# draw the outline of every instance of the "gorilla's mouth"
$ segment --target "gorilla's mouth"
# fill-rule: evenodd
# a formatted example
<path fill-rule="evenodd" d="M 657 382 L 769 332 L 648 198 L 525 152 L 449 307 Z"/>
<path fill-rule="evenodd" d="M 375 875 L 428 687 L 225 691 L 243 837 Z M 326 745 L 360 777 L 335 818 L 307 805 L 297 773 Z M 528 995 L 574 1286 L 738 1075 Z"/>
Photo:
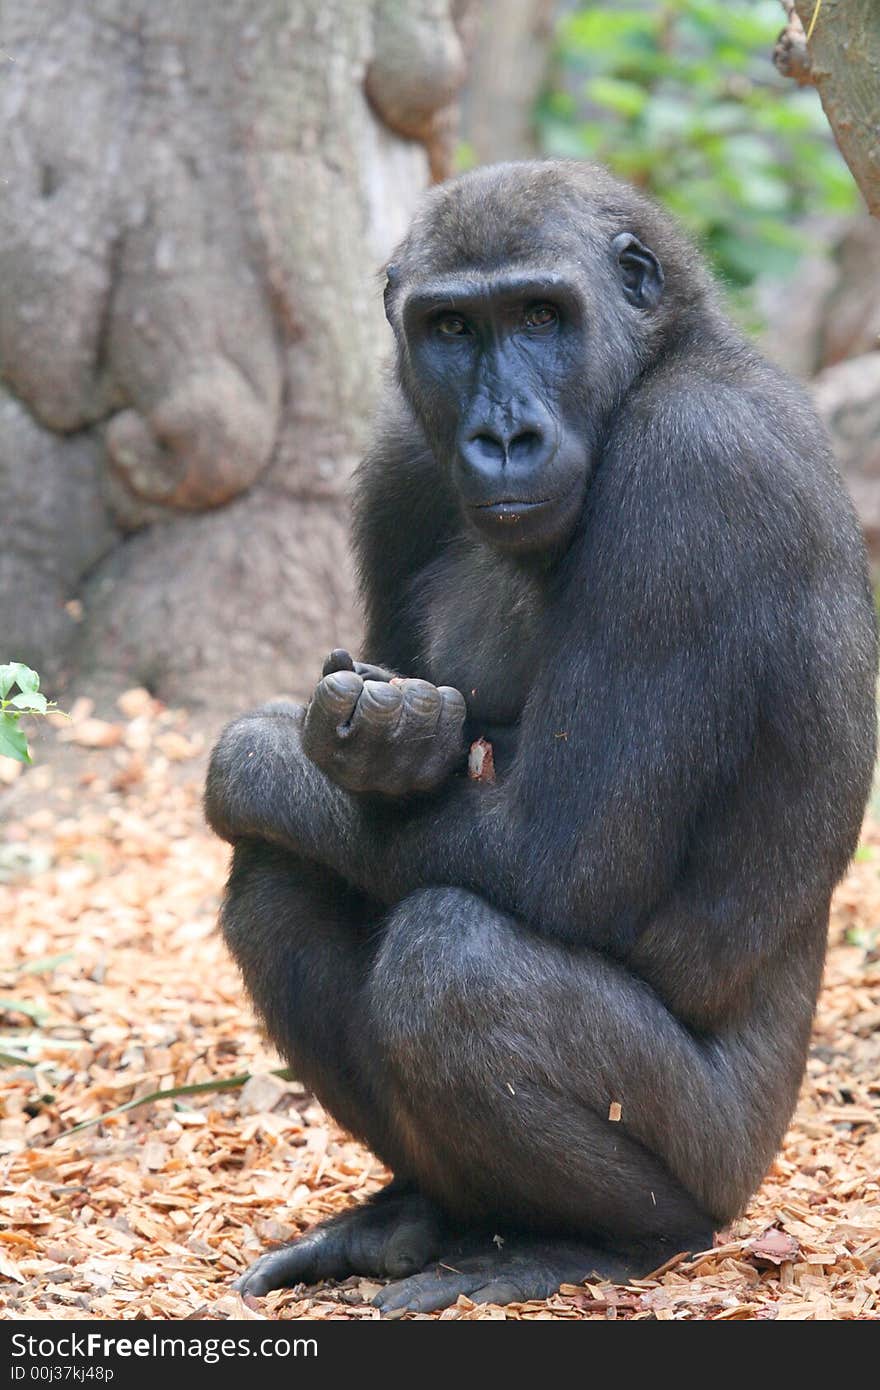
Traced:
<path fill-rule="evenodd" d="M 570 532 L 575 513 L 569 517 L 568 494 L 534 498 L 497 497 L 482 503 L 472 502 L 467 507 L 467 516 L 471 526 L 483 536 L 487 543 L 504 550 L 533 551 L 555 550 Z"/>
<path fill-rule="evenodd" d="M 484 515 L 496 517 L 501 520 L 516 522 L 523 513 L 532 512 L 548 505 L 553 499 L 546 498 L 533 500 L 503 499 L 473 505 L 472 509 Z"/>

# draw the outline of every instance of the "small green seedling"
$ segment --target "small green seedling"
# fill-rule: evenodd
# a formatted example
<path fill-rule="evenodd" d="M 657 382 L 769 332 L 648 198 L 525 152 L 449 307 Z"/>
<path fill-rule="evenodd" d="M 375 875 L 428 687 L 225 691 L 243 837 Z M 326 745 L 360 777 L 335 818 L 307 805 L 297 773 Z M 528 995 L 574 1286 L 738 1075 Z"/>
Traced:
<path fill-rule="evenodd" d="M 22 663 L 13 662 L 0 665 L 0 755 L 25 763 L 32 761 L 26 736 L 19 724 L 24 715 L 45 715 L 56 707 L 39 690 L 40 679 L 38 673 Z M 9 694 L 16 686 L 19 693 Z"/>

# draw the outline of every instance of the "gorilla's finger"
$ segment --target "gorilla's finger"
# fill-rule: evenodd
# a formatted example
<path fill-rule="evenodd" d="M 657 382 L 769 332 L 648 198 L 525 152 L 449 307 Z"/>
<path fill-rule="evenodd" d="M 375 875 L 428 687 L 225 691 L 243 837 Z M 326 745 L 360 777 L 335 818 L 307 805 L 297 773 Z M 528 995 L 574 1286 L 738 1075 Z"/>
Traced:
<path fill-rule="evenodd" d="M 372 680 L 386 683 L 399 679 L 394 672 L 381 667 L 358 661 L 354 661 L 354 670 L 365 680 Z"/>
<path fill-rule="evenodd" d="M 435 732 L 442 712 L 443 700 L 437 687 L 426 681 L 418 679 L 405 679 L 394 687 L 402 693 L 403 703 L 403 710 L 400 723 L 400 734 L 402 742 L 410 737 L 427 738 Z"/>
<path fill-rule="evenodd" d="M 363 689 L 363 680 L 353 671 L 340 671 L 323 678 L 316 688 L 314 697 L 307 714 L 307 727 L 314 711 L 318 711 L 325 720 L 331 720 L 335 725 L 346 724 L 350 719 Z"/>
<path fill-rule="evenodd" d="M 487 1304 L 504 1305 L 517 1302 L 524 1302 L 536 1297 L 542 1297 L 546 1295 L 533 1295 L 524 1291 L 517 1283 L 509 1279 L 501 1278 L 474 1290 L 468 1295 L 474 1304 Z"/>
<path fill-rule="evenodd" d="M 448 1272 L 441 1268 L 393 1282 L 387 1285 L 374 1296 L 373 1303 L 386 1315 L 401 1315 L 406 1312 L 432 1312 L 448 1307 L 455 1303 L 461 1294 L 467 1295 L 474 1282 L 474 1275 L 456 1271 Z"/>
<path fill-rule="evenodd" d="M 261 1296 L 277 1288 L 290 1287 L 299 1283 L 312 1283 L 321 1277 L 318 1255 L 319 1247 L 307 1235 L 301 1240 L 268 1252 L 255 1261 L 241 1276 L 234 1281 L 233 1287 L 243 1295 Z"/>
<path fill-rule="evenodd" d="M 381 734 L 387 737 L 393 733 L 399 722 L 404 706 L 404 696 L 399 688 L 388 683 L 366 680 L 351 719 L 351 734 Z"/>
<path fill-rule="evenodd" d="M 437 688 L 442 700 L 442 708 L 440 717 L 442 728 L 450 730 L 463 726 L 467 713 L 466 703 L 463 695 L 454 687 L 442 686 Z"/>
<path fill-rule="evenodd" d="M 302 1283 L 311 1284 L 330 1278 L 339 1279 L 357 1272 L 379 1272 L 381 1268 L 381 1231 L 373 1232 L 372 1248 L 359 1251 L 360 1259 L 353 1259 L 351 1235 L 358 1223 L 347 1214 L 337 1221 L 330 1221 L 303 1234 L 291 1243 L 267 1252 L 258 1258 L 232 1285 L 241 1292 L 259 1296 L 274 1289 Z"/>
<path fill-rule="evenodd" d="M 322 766 L 326 764 L 328 757 L 332 757 L 348 730 L 348 726 L 363 688 L 363 681 L 353 672 L 335 672 L 324 678 L 317 687 L 313 698 L 307 709 L 302 734 L 302 745 L 305 755 Z"/>
<path fill-rule="evenodd" d="M 356 665 L 348 651 L 344 649 L 333 649 L 323 664 L 322 676 L 325 677 L 339 671 L 351 671 L 356 669 Z"/>

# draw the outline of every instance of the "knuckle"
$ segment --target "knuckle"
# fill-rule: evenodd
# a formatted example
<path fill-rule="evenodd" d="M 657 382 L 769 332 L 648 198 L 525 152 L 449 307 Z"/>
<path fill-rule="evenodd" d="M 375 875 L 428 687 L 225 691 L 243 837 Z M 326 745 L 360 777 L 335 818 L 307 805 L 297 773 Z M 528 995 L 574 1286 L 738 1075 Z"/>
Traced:
<path fill-rule="evenodd" d="M 363 688 L 363 679 L 353 671 L 338 671 L 324 677 L 318 685 L 316 692 L 316 699 L 320 706 L 333 715 L 351 708 L 357 700 Z"/>
<path fill-rule="evenodd" d="M 403 696 L 397 688 L 389 684 L 367 679 L 364 683 L 361 701 L 364 712 L 377 722 L 387 721 L 396 717 L 403 703 Z"/>
<path fill-rule="evenodd" d="M 438 688 L 426 681 L 419 679 L 410 679 L 403 684 L 403 695 L 408 708 L 413 714 L 423 717 L 435 715 L 440 708 L 442 701 Z"/>
<path fill-rule="evenodd" d="M 459 715 L 463 718 L 466 714 L 466 702 L 460 691 L 453 687 L 443 686 L 437 689 L 440 694 L 447 712 Z"/>

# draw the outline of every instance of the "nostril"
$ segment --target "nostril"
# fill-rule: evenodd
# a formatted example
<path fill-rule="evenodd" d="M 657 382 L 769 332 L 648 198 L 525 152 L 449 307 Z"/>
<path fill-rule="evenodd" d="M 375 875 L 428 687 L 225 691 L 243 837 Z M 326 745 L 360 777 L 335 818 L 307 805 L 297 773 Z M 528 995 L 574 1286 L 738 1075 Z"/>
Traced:
<path fill-rule="evenodd" d="M 538 449 L 542 442 L 542 436 L 535 430 L 524 430 L 511 440 L 508 447 L 508 453 L 511 458 L 532 454 Z"/>
<path fill-rule="evenodd" d="M 486 432 L 477 432 L 469 441 L 472 449 L 480 456 L 487 460 L 503 460 L 505 456 L 505 448 L 503 442 L 493 435 Z"/>

